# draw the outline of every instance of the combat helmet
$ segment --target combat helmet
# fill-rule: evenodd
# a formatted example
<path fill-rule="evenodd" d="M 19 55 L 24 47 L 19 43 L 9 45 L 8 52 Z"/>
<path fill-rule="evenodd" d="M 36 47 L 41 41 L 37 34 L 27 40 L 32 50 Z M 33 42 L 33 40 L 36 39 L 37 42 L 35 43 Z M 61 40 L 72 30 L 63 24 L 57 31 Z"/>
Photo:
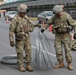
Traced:
<path fill-rule="evenodd" d="M 64 9 L 64 5 L 59 5 L 63 8 L 61 9 Z"/>
<path fill-rule="evenodd" d="M 57 14 L 62 12 L 63 10 L 61 6 L 59 5 L 55 5 L 53 8 L 54 15 L 55 14 Z"/>
<path fill-rule="evenodd" d="M 18 7 L 18 12 L 27 12 L 28 7 L 24 4 L 20 4 Z"/>

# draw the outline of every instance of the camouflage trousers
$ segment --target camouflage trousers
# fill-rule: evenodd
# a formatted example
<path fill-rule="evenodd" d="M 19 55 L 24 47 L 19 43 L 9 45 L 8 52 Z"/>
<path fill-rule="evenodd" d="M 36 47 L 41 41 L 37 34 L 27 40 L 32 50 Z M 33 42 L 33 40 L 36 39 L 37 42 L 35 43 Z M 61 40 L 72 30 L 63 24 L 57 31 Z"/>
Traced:
<path fill-rule="evenodd" d="M 76 51 L 76 39 L 75 39 L 74 40 L 73 39 L 71 43 L 72 49 L 72 50 Z"/>
<path fill-rule="evenodd" d="M 23 39 L 25 40 L 16 40 L 16 46 L 17 58 L 17 62 L 19 67 L 21 64 L 23 64 L 24 60 L 24 58 L 25 58 L 26 62 L 26 63 L 30 63 L 31 59 L 31 48 L 30 37 L 27 37 L 27 40 Z M 26 56 L 24 57 L 23 54 Z M 22 52 L 26 52 L 24 53 Z"/>
<path fill-rule="evenodd" d="M 59 63 L 63 62 L 63 58 L 64 60 L 63 55 L 63 49 L 65 54 L 66 61 L 70 63 L 71 62 L 72 62 L 71 50 L 70 45 L 70 37 L 69 33 L 64 33 L 62 34 L 56 34 L 55 37 L 55 46 L 56 54 L 58 62 L 61 62 Z M 63 48 L 64 46 L 64 49 Z"/>

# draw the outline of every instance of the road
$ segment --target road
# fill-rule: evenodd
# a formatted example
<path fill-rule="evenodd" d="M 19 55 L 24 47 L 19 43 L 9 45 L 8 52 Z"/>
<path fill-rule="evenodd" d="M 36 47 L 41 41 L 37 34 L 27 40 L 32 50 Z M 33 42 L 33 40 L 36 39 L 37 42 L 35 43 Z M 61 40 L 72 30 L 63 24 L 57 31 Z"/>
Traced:
<path fill-rule="evenodd" d="M 13 65 L 5 64 L 0 63 L 0 75 L 76 75 L 76 63 L 75 65 L 76 61 L 76 57 L 75 59 L 76 55 L 76 52 L 74 51 L 72 51 L 73 63 L 72 62 L 74 69 L 73 71 L 69 71 L 67 68 L 67 64 L 65 60 L 64 60 L 65 67 L 64 68 L 56 69 L 45 70 L 41 70 L 36 68 L 36 65 L 34 61 L 34 57 L 35 57 L 34 53 L 36 49 L 36 37 L 40 29 L 39 28 L 35 28 L 33 32 L 29 34 L 31 35 L 32 52 L 32 60 L 31 65 L 34 69 L 34 72 L 27 72 L 29 71 L 24 72 L 20 72 L 18 69 L 18 68 L 17 64 Z M 4 18 L 0 19 L 0 59 L 2 59 L 2 57 L 10 55 L 16 55 L 15 48 L 10 47 L 9 42 L 9 37 L 8 39 L 9 35 L 9 26 L 10 22 L 8 23 L 5 22 L 5 21 Z M 50 56 L 54 67 L 55 64 L 57 64 L 56 56 L 55 55 L 54 42 L 54 38 L 55 38 L 53 34 L 52 33 L 48 31 L 48 29 L 42 34 L 44 34 L 48 37 L 47 38 L 49 41 L 51 45 L 51 50 L 49 49 L 48 48 Z M 32 22 L 34 22 L 33 20 Z M 63 58 L 65 59 L 65 57 Z"/>

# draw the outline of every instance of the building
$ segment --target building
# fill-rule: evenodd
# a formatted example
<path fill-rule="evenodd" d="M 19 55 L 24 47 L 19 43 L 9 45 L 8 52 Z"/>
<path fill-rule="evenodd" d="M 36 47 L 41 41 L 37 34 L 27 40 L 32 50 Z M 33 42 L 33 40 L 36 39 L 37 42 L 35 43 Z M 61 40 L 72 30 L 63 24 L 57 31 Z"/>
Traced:
<path fill-rule="evenodd" d="M 9 3 L 16 2 L 27 1 L 33 1 L 31 0 L 4 0 L 5 3 Z M 34 0 L 34 1 L 35 1 L 36 0 Z"/>
<path fill-rule="evenodd" d="M 14 2 L 9 3 L 1 5 L 0 4 L 0 9 L 6 9 L 7 11 L 10 10 L 17 10 L 18 5 L 22 3 L 26 4 L 28 6 L 29 10 L 28 16 L 29 15 L 30 16 L 34 16 L 35 17 L 36 16 L 43 11 L 44 11 L 50 10 L 51 11 L 54 5 L 57 4 L 63 4 L 65 7 L 65 11 L 69 12 L 70 11 L 75 11 L 76 9 L 76 0 L 13 0 Z M 13 1 L 11 0 L 8 2 Z M 32 14 L 31 15 L 31 13 L 32 13 Z"/>
<path fill-rule="evenodd" d="M 18 0 L 4 0 L 5 3 L 9 3 L 17 1 Z"/>

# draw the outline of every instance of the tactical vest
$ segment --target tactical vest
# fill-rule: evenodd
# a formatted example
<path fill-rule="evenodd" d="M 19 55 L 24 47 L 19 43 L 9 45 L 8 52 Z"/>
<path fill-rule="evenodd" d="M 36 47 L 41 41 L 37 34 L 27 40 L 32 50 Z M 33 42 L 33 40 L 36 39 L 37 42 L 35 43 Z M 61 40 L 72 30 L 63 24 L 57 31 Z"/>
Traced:
<path fill-rule="evenodd" d="M 25 36 L 29 33 L 29 29 L 28 25 L 27 20 L 23 19 L 25 18 L 22 19 L 17 16 L 16 15 L 17 20 L 15 30 L 15 35 L 17 40 L 27 39 L 25 38 L 28 36 Z"/>
<path fill-rule="evenodd" d="M 55 16 L 54 18 L 54 22 L 53 20 L 54 24 L 54 29 L 55 29 L 57 33 L 62 33 L 69 32 L 69 24 L 67 20 L 67 15 L 63 14 L 61 17 L 60 17 Z"/>

